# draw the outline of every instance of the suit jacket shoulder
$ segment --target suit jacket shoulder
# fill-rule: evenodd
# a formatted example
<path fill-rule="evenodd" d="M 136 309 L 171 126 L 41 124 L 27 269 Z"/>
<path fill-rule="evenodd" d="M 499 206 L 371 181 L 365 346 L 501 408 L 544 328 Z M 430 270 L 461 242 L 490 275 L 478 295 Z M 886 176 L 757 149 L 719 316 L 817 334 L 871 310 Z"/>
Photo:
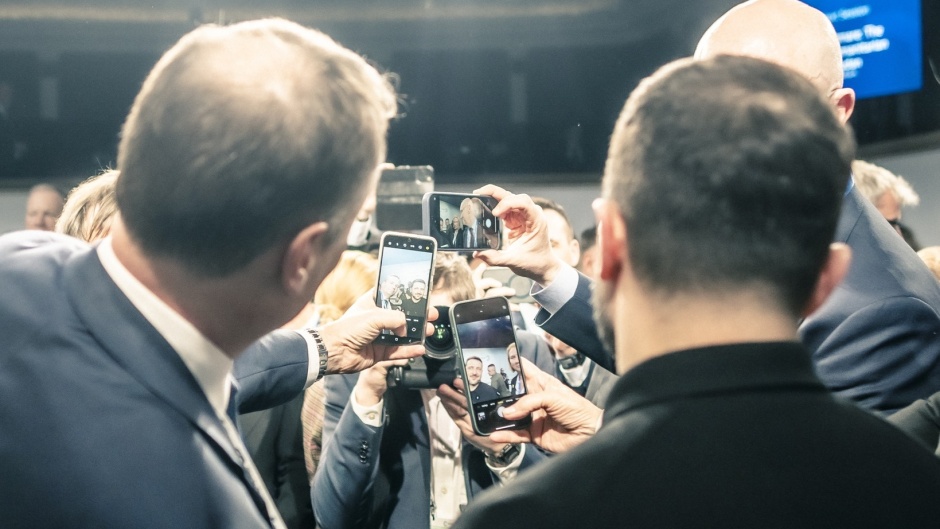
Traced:
<path fill-rule="evenodd" d="M 838 395 L 851 399 L 863 407 L 886 413 L 890 413 L 940 390 L 940 316 L 940 286 L 923 263 L 871 205 L 855 189 L 845 198 L 836 238 L 850 245 L 853 255 L 848 275 L 822 307 L 805 320 L 800 328 L 801 340 L 812 353 L 817 372 L 825 384 Z"/>
<path fill-rule="evenodd" d="M 0 367 L 0 459 L 6 462 L 0 477 L 0 505 L 5 527 L 265 527 L 269 526 L 259 510 L 235 452 L 211 406 L 178 356 L 108 278 L 93 248 L 77 241 L 27 233 L 0 238 L 0 284 L 4 284 L 4 296 L 0 303 Z"/>

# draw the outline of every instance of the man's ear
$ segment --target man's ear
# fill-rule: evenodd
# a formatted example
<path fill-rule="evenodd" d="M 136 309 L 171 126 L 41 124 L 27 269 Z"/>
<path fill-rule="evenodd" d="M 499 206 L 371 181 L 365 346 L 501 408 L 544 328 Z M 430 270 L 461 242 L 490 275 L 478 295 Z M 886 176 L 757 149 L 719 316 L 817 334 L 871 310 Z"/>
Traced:
<path fill-rule="evenodd" d="M 569 241 L 570 249 L 571 249 L 572 259 L 575 262 L 570 266 L 576 266 L 579 264 L 581 257 L 581 250 L 579 241 L 576 238 Z"/>
<path fill-rule="evenodd" d="M 850 88 L 839 88 L 830 97 L 830 99 L 835 106 L 838 117 L 843 124 L 847 123 L 854 110 L 856 98 L 854 90 Z"/>
<path fill-rule="evenodd" d="M 840 283 L 848 272 L 851 261 L 851 250 L 849 246 L 843 243 L 832 243 L 829 248 L 829 255 L 821 271 L 813 292 L 801 316 L 805 318 L 821 306 Z"/>
<path fill-rule="evenodd" d="M 597 223 L 597 251 L 599 263 L 599 278 L 606 281 L 615 281 L 619 276 L 622 269 L 627 263 L 627 230 L 625 222 L 617 206 L 611 201 L 604 199 L 599 199 L 594 202 L 593 206 Z"/>
<path fill-rule="evenodd" d="M 282 260 L 281 283 L 286 292 L 291 295 L 303 294 L 307 291 L 317 259 L 325 247 L 325 236 L 330 226 L 325 222 L 318 222 L 308 226 L 298 233 L 288 246 Z"/>

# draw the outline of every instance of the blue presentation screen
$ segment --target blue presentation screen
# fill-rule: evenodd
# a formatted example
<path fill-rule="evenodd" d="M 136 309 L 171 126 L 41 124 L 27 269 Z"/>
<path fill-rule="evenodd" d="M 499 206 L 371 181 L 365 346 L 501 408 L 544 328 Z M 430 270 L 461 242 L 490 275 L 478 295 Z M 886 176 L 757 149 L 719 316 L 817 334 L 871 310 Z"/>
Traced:
<path fill-rule="evenodd" d="M 842 50 L 845 86 L 853 88 L 859 99 L 920 90 L 922 83 L 922 52 L 920 0 L 804 0 L 810 5 L 827 14 L 838 34 Z"/>

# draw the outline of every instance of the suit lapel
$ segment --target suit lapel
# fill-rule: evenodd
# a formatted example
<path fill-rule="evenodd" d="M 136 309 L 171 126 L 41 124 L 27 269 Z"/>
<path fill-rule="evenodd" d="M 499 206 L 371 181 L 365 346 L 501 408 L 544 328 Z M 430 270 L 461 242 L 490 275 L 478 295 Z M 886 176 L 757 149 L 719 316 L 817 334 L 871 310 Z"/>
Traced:
<path fill-rule="evenodd" d="M 862 213 L 862 206 L 861 200 L 866 200 L 860 194 L 857 187 L 853 186 L 851 190 L 845 196 L 842 203 L 841 210 L 835 234 L 835 242 L 847 242 L 854 229 L 857 224 Z"/>
<path fill-rule="evenodd" d="M 77 315 L 110 356 L 141 384 L 178 412 L 186 417 L 222 450 L 231 461 L 241 466 L 241 458 L 233 448 L 220 422 L 199 385 L 180 357 L 157 331 L 143 316 L 110 278 L 98 259 L 96 249 L 73 256 L 65 266 L 66 297 Z M 244 479 L 243 473 L 239 470 L 238 475 Z"/>

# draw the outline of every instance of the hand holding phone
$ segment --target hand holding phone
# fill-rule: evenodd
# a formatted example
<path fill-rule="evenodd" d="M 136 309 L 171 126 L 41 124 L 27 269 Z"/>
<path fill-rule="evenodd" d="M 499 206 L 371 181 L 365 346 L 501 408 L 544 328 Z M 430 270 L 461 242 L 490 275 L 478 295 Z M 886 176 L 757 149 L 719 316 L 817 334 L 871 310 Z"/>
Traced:
<path fill-rule="evenodd" d="M 510 406 L 525 394 L 525 381 L 514 333 L 509 303 L 505 298 L 498 297 L 473 300 L 457 303 L 450 308 L 450 316 L 461 367 L 461 375 L 468 404 L 469 416 L 475 432 L 484 436 L 498 430 L 524 427 L 528 422 L 528 417 L 516 420 L 510 420 L 504 416 L 505 407 Z"/>
<path fill-rule="evenodd" d="M 404 313 L 406 318 L 405 336 L 399 336 L 389 330 L 383 331 L 375 342 L 395 345 L 423 343 L 425 338 L 425 326 L 428 310 L 428 296 L 434 259 L 436 244 L 432 238 L 401 233 L 387 232 L 382 236 L 378 282 L 375 297 L 375 303 L 377 307 L 390 310 L 398 310 Z"/>
<path fill-rule="evenodd" d="M 513 194 L 497 186 L 487 185 L 474 192 L 491 197 L 499 201 L 493 209 L 494 215 L 501 219 L 508 238 L 506 247 L 498 251 L 481 251 L 476 255 L 488 265 L 508 267 L 517 275 L 531 279 L 544 286 L 548 286 L 560 270 L 567 265 L 552 252 L 548 231 L 548 224 L 545 214 L 532 200 L 529 196 Z"/>
<path fill-rule="evenodd" d="M 600 423 L 604 411 L 550 374 L 540 370 L 533 364 L 523 357 L 522 362 L 525 368 L 527 387 L 527 394 L 505 410 L 504 415 L 511 420 L 531 416 L 531 423 L 523 430 L 504 430 L 493 433 L 490 437 L 491 441 L 497 443 L 532 443 L 552 453 L 564 453 L 594 436 Z"/>

